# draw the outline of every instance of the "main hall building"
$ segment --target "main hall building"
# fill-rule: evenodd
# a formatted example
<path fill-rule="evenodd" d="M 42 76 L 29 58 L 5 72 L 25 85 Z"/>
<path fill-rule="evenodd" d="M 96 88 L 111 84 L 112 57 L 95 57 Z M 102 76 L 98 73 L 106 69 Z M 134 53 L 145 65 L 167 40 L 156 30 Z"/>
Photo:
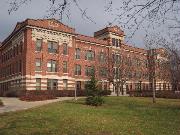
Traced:
<path fill-rule="evenodd" d="M 138 89 L 147 90 L 151 89 L 151 77 L 150 72 L 154 72 L 158 76 L 156 89 L 159 90 L 164 89 L 169 90 L 171 86 L 167 82 L 161 74 L 157 60 L 163 59 L 164 49 L 151 50 L 147 50 L 140 48 L 133 47 L 124 43 L 125 33 L 117 26 L 107 27 L 94 33 L 94 37 L 87 36 L 76 33 L 74 29 L 69 27 L 54 19 L 26 19 L 25 21 L 18 23 L 13 31 L 0 45 L 0 95 L 3 95 L 12 90 L 32 90 L 30 91 L 39 90 L 84 90 L 86 84 L 89 79 L 92 72 L 94 71 L 99 82 L 99 86 L 103 89 L 109 89 L 114 93 L 116 91 L 112 83 L 116 78 L 117 75 L 121 75 L 127 83 L 124 86 L 124 93 Z M 153 55 L 149 56 L 155 51 L 156 53 L 156 57 Z M 151 67 L 153 60 L 153 64 L 155 68 Z M 119 62 L 121 66 L 117 66 Z"/>

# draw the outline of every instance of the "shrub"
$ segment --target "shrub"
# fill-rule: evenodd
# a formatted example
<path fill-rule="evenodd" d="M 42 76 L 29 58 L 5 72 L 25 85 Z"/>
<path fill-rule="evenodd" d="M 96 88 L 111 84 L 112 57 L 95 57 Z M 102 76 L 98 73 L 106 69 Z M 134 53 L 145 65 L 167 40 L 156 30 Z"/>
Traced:
<path fill-rule="evenodd" d="M 3 106 L 3 103 L 0 99 L 0 106 Z"/>
<path fill-rule="evenodd" d="M 99 96 L 93 96 L 95 97 L 89 96 L 91 97 L 87 97 L 86 100 L 86 104 L 88 105 L 97 106 L 101 106 L 104 102 L 103 98 Z"/>
<path fill-rule="evenodd" d="M 110 95 L 111 95 L 111 91 L 109 90 L 102 90 L 101 93 L 101 95 L 105 96 Z"/>
<path fill-rule="evenodd" d="M 97 84 L 97 80 L 96 80 L 94 75 L 92 75 L 91 79 L 87 85 L 86 90 L 87 97 L 86 99 L 86 103 L 87 105 L 98 106 L 102 105 L 104 102 L 102 96 L 102 90 L 98 89 Z"/>
<path fill-rule="evenodd" d="M 4 96 L 9 97 L 17 97 L 17 90 L 11 90 L 7 91 L 4 95 Z"/>

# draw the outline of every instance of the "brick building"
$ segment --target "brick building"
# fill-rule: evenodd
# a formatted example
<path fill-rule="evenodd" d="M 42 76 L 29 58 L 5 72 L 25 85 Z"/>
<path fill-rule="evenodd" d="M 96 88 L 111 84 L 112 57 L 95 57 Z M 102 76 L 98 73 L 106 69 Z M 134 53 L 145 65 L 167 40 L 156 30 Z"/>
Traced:
<path fill-rule="evenodd" d="M 26 19 L 25 21 L 18 23 L 13 31 L 0 45 L 0 95 L 5 95 L 6 92 L 13 90 L 57 90 L 83 90 L 87 82 L 90 78 L 91 73 L 94 72 L 99 81 L 99 87 L 106 89 L 110 89 L 115 93 L 115 89 L 110 80 L 110 76 L 113 74 L 117 74 L 123 71 L 126 82 L 124 89 L 124 93 L 130 91 L 139 89 L 146 90 L 150 90 L 151 84 L 150 73 L 152 69 L 158 74 L 157 90 L 165 89 L 170 90 L 171 88 L 167 80 L 161 79 L 159 81 L 159 71 L 154 68 L 150 68 L 150 64 L 149 60 L 152 50 L 147 50 L 130 46 L 123 43 L 125 33 L 117 26 L 107 27 L 94 33 L 94 37 L 77 34 L 74 29 L 69 27 L 54 19 L 40 19 L 36 20 L 32 19 Z M 158 65 L 157 59 L 162 59 L 161 54 L 164 50 L 160 49 L 155 51 L 157 52 L 156 58 L 150 58 L 154 60 L 153 65 Z M 123 70 L 117 67 L 117 62 L 124 63 Z"/>

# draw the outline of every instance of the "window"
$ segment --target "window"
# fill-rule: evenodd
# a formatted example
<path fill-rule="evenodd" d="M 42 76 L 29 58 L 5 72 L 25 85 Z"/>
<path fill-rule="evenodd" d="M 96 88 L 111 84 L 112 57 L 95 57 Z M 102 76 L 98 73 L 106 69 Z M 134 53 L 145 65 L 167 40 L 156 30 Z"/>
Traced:
<path fill-rule="evenodd" d="M 13 57 L 15 57 L 15 47 L 13 47 Z"/>
<path fill-rule="evenodd" d="M 41 39 L 37 39 L 36 42 L 36 46 L 35 50 L 37 51 L 41 51 L 42 49 L 42 40 Z"/>
<path fill-rule="evenodd" d="M 99 60 L 102 64 L 103 63 L 106 61 L 106 57 L 105 53 L 101 52 L 99 54 Z"/>
<path fill-rule="evenodd" d="M 80 54 L 81 50 L 78 48 L 76 48 L 75 57 L 76 59 L 80 59 Z"/>
<path fill-rule="evenodd" d="M 95 54 L 95 52 L 91 50 L 87 50 L 85 56 L 85 60 L 94 60 Z"/>
<path fill-rule="evenodd" d="M 63 79 L 63 90 L 67 90 L 68 88 L 68 80 L 67 79 Z"/>
<path fill-rule="evenodd" d="M 121 40 L 119 39 L 112 38 L 112 45 L 118 47 L 122 46 L 121 45 Z"/>
<path fill-rule="evenodd" d="M 112 45 L 115 46 L 116 40 L 115 42 L 115 38 L 112 38 Z"/>
<path fill-rule="evenodd" d="M 48 79 L 47 82 L 47 90 L 58 90 L 58 80 L 56 79 Z"/>
<path fill-rule="evenodd" d="M 116 39 L 116 47 L 119 47 L 119 41 L 120 40 Z"/>
<path fill-rule="evenodd" d="M 48 42 L 48 52 L 51 53 L 57 53 L 58 51 L 58 46 L 57 42 L 49 41 Z"/>
<path fill-rule="evenodd" d="M 19 72 L 22 72 L 22 61 L 20 59 L 19 64 Z"/>
<path fill-rule="evenodd" d="M 75 75 L 81 75 L 81 66 L 80 65 L 76 65 L 75 68 Z"/>
<path fill-rule="evenodd" d="M 117 67 L 113 68 L 113 74 L 114 78 L 119 79 L 120 77 L 120 68 L 115 68 Z"/>
<path fill-rule="evenodd" d="M 23 46 L 23 42 L 20 42 L 20 51 L 22 54 Z"/>
<path fill-rule="evenodd" d="M 95 73 L 93 72 L 95 71 L 94 66 L 85 66 L 85 74 L 86 76 L 90 76 Z"/>
<path fill-rule="evenodd" d="M 54 60 L 49 60 L 47 64 L 48 72 L 57 72 L 57 62 Z"/>
<path fill-rule="evenodd" d="M 41 90 L 41 78 L 36 78 L 36 90 Z"/>
<path fill-rule="evenodd" d="M 121 45 L 121 40 L 119 38 L 119 48 Z"/>
<path fill-rule="evenodd" d="M 81 90 L 81 81 L 76 81 L 76 90 Z"/>
<path fill-rule="evenodd" d="M 84 89 L 87 89 L 89 85 L 89 81 L 85 81 L 84 84 Z"/>
<path fill-rule="evenodd" d="M 67 44 L 63 44 L 63 54 L 66 55 L 68 54 L 68 48 Z"/>
<path fill-rule="evenodd" d="M 106 77 L 108 72 L 106 68 L 102 67 L 104 68 L 100 68 L 99 73 L 100 76 L 102 77 Z"/>
<path fill-rule="evenodd" d="M 63 73 L 67 73 L 68 72 L 67 69 L 67 61 L 63 61 Z"/>
<path fill-rule="evenodd" d="M 35 71 L 41 71 L 41 59 L 40 58 L 36 58 L 35 63 Z"/>
<path fill-rule="evenodd" d="M 17 43 L 16 50 L 16 55 L 20 54 L 19 53 L 19 45 Z"/>

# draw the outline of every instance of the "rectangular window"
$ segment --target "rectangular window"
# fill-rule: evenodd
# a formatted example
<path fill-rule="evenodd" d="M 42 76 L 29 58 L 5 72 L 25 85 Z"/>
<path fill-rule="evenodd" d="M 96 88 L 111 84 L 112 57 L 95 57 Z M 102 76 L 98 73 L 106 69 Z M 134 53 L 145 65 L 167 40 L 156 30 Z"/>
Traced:
<path fill-rule="evenodd" d="M 101 63 L 105 63 L 106 59 L 106 57 L 105 53 L 101 52 L 99 54 L 99 60 Z"/>
<path fill-rule="evenodd" d="M 115 46 L 116 42 L 115 38 L 112 38 L 112 45 Z"/>
<path fill-rule="evenodd" d="M 116 47 L 119 47 L 119 41 L 120 40 L 116 39 Z"/>
<path fill-rule="evenodd" d="M 76 65 L 75 68 L 75 75 L 81 75 L 81 66 L 80 65 Z"/>
<path fill-rule="evenodd" d="M 58 53 L 58 46 L 57 42 L 49 41 L 48 42 L 48 52 L 51 53 Z"/>
<path fill-rule="evenodd" d="M 48 72 L 57 72 L 57 62 L 54 60 L 49 60 L 47 64 Z"/>
<path fill-rule="evenodd" d="M 41 71 L 41 59 L 40 58 L 36 58 L 35 63 L 35 71 Z"/>
<path fill-rule="evenodd" d="M 81 50 L 78 48 L 76 48 L 75 57 L 76 59 L 80 59 L 80 54 Z"/>
<path fill-rule="evenodd" d="M 85 60 L 94 60 L 95 56 L 95 52 L 91 50 L 87 50 L 85 56 Z"/>
<path fill-rule="evenodd" d="M 36 46 L 35 50 L 37 51 L 41 51 L 42 49 L 42 39 L 37 39 L 36 42 Z"/>
<path fill-rule="evenodd" d="M 47 82 L 47 90 L 58 90 L 58 80 L 56 79 L 48 79 Z"/>
<path fill-rule="evenodd" d="M 104 68 L 100 68 L 99 73 L 100 76 L 102 77 L 106 77 L 108 73 L 108 70 L 107 69 L 103 67 Z"/>
<path fill-rule="evenodd" d="M 67 61 L 63 61 L 63 73 L 67 73 L 68 72 L 67 67 Z"/>
<path fill-rule="evenodd" d="M 68 54 L 68 48 L 67 44 L 63 44 L 63 54 L 66 55 Z"/>
<path fill-rule="evenodd" d="M 22 61 L 20 59 L 19 64 L 19 72 L 22 72 Z"/>
<path fill-rule="evenodd" d="M 94 66 L 85 66 L 85 74 L 86 76 L 90 76 L 94 74 L 95 71 Z"/>
<path fill-rule="evenodd" d="M 41 78 L 36 78 L 36 90 L 41 90 Z"/>
<path fill-rule="evenodd" d="M 68 88 L 68 80 L 67 79 L 63 79 L 63 90 L 67 90 Z"/>

